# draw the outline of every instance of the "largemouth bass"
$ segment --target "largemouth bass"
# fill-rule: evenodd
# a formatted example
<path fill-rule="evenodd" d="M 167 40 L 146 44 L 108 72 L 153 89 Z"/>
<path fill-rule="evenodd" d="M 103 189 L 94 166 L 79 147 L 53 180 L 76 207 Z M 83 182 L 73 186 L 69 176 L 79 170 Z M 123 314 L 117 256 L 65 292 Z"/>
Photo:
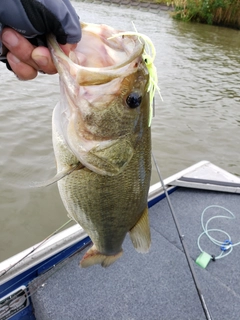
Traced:
<path fill-rule="evenodd" d="M 144 42 L 135 35 L 128 35 L 114 36 L 119 32 L 109 26 L 82 23 L 82 39 L 68 57 L 62 52 L 54 38 L 49 37 L 49 45 L 55 65 L 58 71 L 60 80 L 60 101 L 54 109 L 52 121 L 53 145 L 56 159 L 58 175 L 65 176 L 57 182 L 61 198 L 69 216 L 83 227 L 92 240 L 93 245 L 84 256 L 80 263 L 81 267 L 86 267 L 97 264 L 107 267 L 122 255 L 122 244 L 128 231 L 135 249 L 139 252 L 144 253 L 148 251 L 150 246 L 150 231 L 148 217 L 147 201 L 151 174 L 151 135 L 149 123 L 150 106 L 149 95 L 149 71 L 143 58 Z"/>

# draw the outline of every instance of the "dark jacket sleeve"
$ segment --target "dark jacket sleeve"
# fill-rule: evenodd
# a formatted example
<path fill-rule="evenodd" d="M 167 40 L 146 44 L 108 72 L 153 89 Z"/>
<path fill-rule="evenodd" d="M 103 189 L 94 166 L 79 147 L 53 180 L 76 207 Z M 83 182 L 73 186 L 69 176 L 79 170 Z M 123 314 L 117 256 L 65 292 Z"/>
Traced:
<path fill-rule="evenodd" d="M 79 42 L 81 38 L 81 32 L 79 19 L 77 14 L 71 4 L 69 0 L 63 0 L 59 1 L 53 0 L 1 0 L 0 13 L 0 35 L 3 28 L 6 27 L 10 27 L 16 30 L 27 38 L 33 38 L 41 35 L 45 35 L 52 32 L 56 37 L 58 42 L 62 44 Z"/>

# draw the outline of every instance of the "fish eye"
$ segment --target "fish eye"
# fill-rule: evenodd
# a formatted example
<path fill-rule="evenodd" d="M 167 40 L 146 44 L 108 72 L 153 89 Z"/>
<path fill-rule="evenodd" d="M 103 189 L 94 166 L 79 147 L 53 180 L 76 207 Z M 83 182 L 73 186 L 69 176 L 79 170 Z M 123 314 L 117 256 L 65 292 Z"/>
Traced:
<path fill-rule="evenodd" d="M 126 102 L 129 107 L 133 109 L 134 108 L 136 108 L 140 106 L 142 100 L 142 96 L 140 96 L 137 92 L 133 92 L 127 97 Z"/>

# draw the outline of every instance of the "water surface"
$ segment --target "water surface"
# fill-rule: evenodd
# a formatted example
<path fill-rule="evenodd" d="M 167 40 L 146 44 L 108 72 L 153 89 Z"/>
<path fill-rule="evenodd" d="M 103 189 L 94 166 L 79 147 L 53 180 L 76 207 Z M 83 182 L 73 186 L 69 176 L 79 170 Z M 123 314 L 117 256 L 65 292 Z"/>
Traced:
<path fill-rule="evenodd" d="M 217 27 L 195 24 L 190 24 L 174 21 L 165 11 L 159 14 L 149 13 L 131 8 L 78 2 L 73 2 L 82 21 L 98 23 L 106 23 L 122 30 L 132 30 L 131 20 L 135 22 L 138 31 L 149 35 L 154 43 L 157 51 L 156 65 L 158 72 L 159 82 L 164 102 L 156 95 L 156 114 L 152 124 L 153 150 L 164 177 L 171 175 L 188 166 L 202 160 L 209 160 L 232 173 L 240 175 L 239 139 L 240 113 L 238 109 L 240 100 L 239 81 L 239 31 Z M 1 63 L 0 68 L 1 94 L 0 129 L 1 140 L 0 155 L 0 261 L 40 241 L 68 220 L 66 212 L 61 202 L 56 186 L 40 189 L 32 189 L 26 188 L 31 182 L 45 180 L 55 175 L 55 166 L 51 140 L 51 113 L 59 98 L 58 76 L 39 75 L 34 81 L 20 82 Z M 159 181 L 154 168 L 152 182 Z"/>

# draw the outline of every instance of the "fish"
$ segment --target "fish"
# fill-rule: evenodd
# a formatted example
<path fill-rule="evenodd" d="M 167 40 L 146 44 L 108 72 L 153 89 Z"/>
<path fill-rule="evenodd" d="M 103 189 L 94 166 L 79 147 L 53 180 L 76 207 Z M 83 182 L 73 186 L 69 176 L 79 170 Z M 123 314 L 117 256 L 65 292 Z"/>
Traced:
<path fill-rule="evenodd" d="M 54 37 L 50 35 L 48 39 L 48 43 L 51 54 L 59 75 L 60 91 L 60 101 L 53 110 L 52 121 L 52 138 L 57 170 L 59 193 L 69 217 L 81 226 L 91 238 L 93 245 L 85 254 L 79 265 L 84 268 L 99 264 L 103 267 L 108 267 L 122 256 L 123 251 L 122 247 L 125 237 L 129 233 L 132 243 L 137 252 L 146 253 L 150 250 L 151 238 L 148 213 L 148 197 L 151 175 L 151 126 L 149 126 L 149 117 L 151 105 L 149 89 L 150 75 L 144 58 L 145 42 L 136 34 L 127 34 L 107 25 L 81 22 L 82 38 L 75 49 L 67 56 L 60 48 Z"/>

